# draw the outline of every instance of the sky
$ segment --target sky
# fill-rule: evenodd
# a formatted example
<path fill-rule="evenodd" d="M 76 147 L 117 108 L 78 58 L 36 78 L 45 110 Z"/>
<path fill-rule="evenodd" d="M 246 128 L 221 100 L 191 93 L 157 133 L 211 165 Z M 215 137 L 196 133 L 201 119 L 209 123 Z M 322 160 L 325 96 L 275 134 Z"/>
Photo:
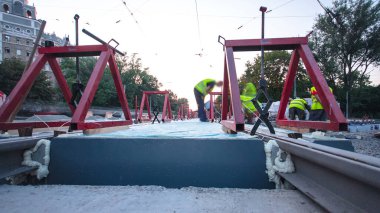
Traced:
<path fill-rule="evenodd" d="M 203 79 L 208 78 L 223 80 L 223 46 L 217 42 L 219 34 L 227 39 L 245 39 L 261 37 L 261 17 L 260 6 L 265 6 L 272 12 L 266 13 L 265 26 L 265 38 L 304 36 L 310 32 L 317 16 L 324 12 L 316 0 L 109 0 L 105 1 L 93 0 L 29 0 L 29 4 L 35 6 L 37 11 L 37 19 L 42 19 L 48 21 L 44 32 L 55 33 L 61 37 L 69 35 L 73 44 L 75 40 L 74 14 L 79 14 L 79 29 L 84 28 L 106 41 L 113 38 L 120 43 L 118 49 L 130 55 L 136 53 L 142 60 L 143 67 L 149 67 L 150 74 L 156 76 L 163 85 L 162 90 L 170 89 L 180 97 L 188 98 L 191 109 L 196 109 L 196 104 L 193 92 L 194 85 Z M 260 52 L 250 52 L 246 53 L 235 53 L 235 60 L 238 78 L 244 73 L 246 61 L 253 59 Z M 80 32 L 78 42 L 82 45 L 98 44 L 96 41 Z M 372 72 L 371 79 L 374 84 L 380 84 L 380 73 L 378 69 Z M 331 6 L 332 0 L 321 0 L 325 6 Z M 213 91 L 220 91 L 216 87 Z"/>

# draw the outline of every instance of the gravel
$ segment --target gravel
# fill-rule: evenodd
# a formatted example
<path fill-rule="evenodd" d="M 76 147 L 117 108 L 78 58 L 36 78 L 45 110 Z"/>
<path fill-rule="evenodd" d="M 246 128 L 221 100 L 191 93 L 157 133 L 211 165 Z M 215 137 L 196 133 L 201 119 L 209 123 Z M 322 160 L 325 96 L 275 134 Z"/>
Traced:
<path fill-rule="evenodd" d="M 356 152 L 359 153 L 375 157 L 380 158 L 380 139 L 374 137 L 374 134 L 380 130 L 375 130 L 377 131 L 361 132 L 356 132 L 352 133 L 348 132 L 328 132 L 326 135 L 333 137 L 344 138 L 350 139 L 354 147 Z"/>

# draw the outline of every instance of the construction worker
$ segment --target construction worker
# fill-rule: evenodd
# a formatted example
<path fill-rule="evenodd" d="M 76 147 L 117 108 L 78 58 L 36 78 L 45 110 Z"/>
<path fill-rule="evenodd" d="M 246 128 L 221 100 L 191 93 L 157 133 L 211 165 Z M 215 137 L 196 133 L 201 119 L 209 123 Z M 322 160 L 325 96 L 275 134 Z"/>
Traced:
<path fill-rule="evenodd" d="M 326 121 L 326 113 L 320 101 L 316 88 L 314 86 L 312 87 L 311 87 L 310 91 L 312 102 L 309 118 L 309 120 L 314 121 Z M 329 88 L 332 94 L 333 91 L 331 87 L 329 87 Z"/>
<path fill-rule="evenodd" d="M 240 97 L 242 104 L 245 116 L 246 118 L 247 116 L 247 123 L 253 123 L 253 117 L 255 112 L 257 111 L 252 101 L 256 96 L 257 92 L 255 85 L 252 83 L 247 83 L 241 93 Z"/>
<path fill-rule="evenodd" d="M 215 85 L 219 87 L 221 87 L 223 84 L 222 80 L 217 82 L 217 81 L 213 79 L 205 79 L 196 84 L 194 88 L 194 93 L 198 108 L 198 116 L 201 122 L 206 122 L 208 121 L 205 110 L 205 105 L 204 100 L 205 96 L 211 92 L 212 92 L 213 89 Z"/>
<path fill-rule="evenodd" d="M 306 119 L 306 115 L 305 110 L 306 108 L 309 112 L 310 110 L 310 108 L 305 99 L 301 98 L 291 99 L 289 106 L 289 116 L 290 120 L 295 120 L 297 116 L 299 120 L 304 120 Z"/>

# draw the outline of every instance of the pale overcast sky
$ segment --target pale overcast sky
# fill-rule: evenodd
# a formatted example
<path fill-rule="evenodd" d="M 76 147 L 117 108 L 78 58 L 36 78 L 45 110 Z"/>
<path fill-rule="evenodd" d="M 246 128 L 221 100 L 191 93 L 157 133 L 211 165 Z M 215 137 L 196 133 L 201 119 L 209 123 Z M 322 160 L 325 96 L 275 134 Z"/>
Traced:
<path fill-rule="evenodd" d="M 191 108 L 196 109 L 196 104 L 193 95 L 193 87 L 199 81 L 205 78 L 213 78 L 218 80 L 223 78 L 223 48 L 217 41 L 219 34 L 228 39 L 261 38 L 261 13 L 258 7 L 265 6 L 274 11 L 266 14 L 266 37 L 270 38 L 279 37 L 290 37 L 305 36 L 311 29 L 318 14 L 324 12 L 316 0 L 175 0 L 125 0 L 127 7 L 123 4 L 123 0 L 109 0 L 105 1 L 93 0 L 29 0 L 29 4 L 34 4 L 37 11 L 37 18 L 47 20 L 46 32 L 54 32 L 59 36 L 70 35 L 71 43 L 75 43 L 75 35 L 73 18 L 75 14 L 80 14 L 80 29 L 85 28 L 104 40 L 116 39 L 120 44 L 119 49 L 129 54 L 136 53 L 142 58 L 143 67 L 149 67 L 150 73 L 157 77 L 163 85 L 163 89 L 171 89 L 180 97 L 185 97 L 189 99 Z M 258 52 L 236 54 L 237 73 L 239 77 L 244 71 L 246 61 L 255 57 Z M 98 44 L 93 40 L 81 32 L 80 37 L 80 44 Z M 371 80 L 380 85 L 380 74 L 378 69 L 373 72 Z M 327 6 L 331 6 L 332 0 L 321 0 Z M 196 9 L 196 1 L 198 6 L 199 22 L 199 32 Z M 202 52 L 202 57 L 196 55 Z"/>

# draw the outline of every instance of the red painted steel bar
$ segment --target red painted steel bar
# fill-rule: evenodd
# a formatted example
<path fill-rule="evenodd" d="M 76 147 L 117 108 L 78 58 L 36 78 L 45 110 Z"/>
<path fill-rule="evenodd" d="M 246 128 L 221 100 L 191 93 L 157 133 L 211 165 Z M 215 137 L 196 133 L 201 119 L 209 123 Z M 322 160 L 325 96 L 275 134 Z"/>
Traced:
<path fill-rule="evenodd" d="M 165 95 L 164 100 L 164 104 L 162 112 L 162 119 L 160 119 L 164 122 L 169 122 L 173 119 L 170 102 L 169 96 L 169 92 L 167 91 L 143 91 L 143 95 L 140 107 L 140 113 L 139 111 L 138 121 L 140 122 L 147 121 L 151 121 L 151 115 L 148 98 L 149 95 Z M 148 119 L 143 119 L 142 117 L 144 106 L 146 106 L 148 111 Z"/>
<path fill-rule="evenodd" d="M 9 95 L 6 100 L 3 104 L 0 109 L 0 122 L 11 122 L 17 113 L 29 92 L 35 80 L 39 74 L 41 70 L 47 61 L 47 57 L 44 55 L 38 55 L 36 59 L 30 66 L 22 76 L 21 78 Z"/>
<path fill-rule="evenodd" d="M 318 97 L 319 95 L 322 104 L 330 120 L 334 122 L 343 123 L 347 123 L 347 121 L 339 107 L 333 95 L 329 89 L 329 87 L 324 77 L 321 72 L 317 63 L 314 58 L 312 53 L 310 49 L 307 45 L 301 45 L 298 51 L 305 65 L 307 71 L 310 77 L 313 84 L 318 92 Z"/>
<path fill-rule="evenodd" d="M 63 94 L 64 98 L 70 109 L 73 115 L 75 111 L 75 107 L 72 105 L 71 105 L 70 101 L 72 97 L 72 94 L 66 81 L 62 71 L 56 59 L 52 57 L 48 57 L 48 61 L 51 68 L 54 74 L 58 84 Z"/>
<path fill-rule="evenodd" d="M 210 113 L 209 118 L 213 123 L 215 120 L 214 104 L 214 96 L 222 95 L 222 92 L 211 92 L 209 93 L 210 97 Z"/>
<path fill-rule="evenodd" d="M 52 127 L 66 126 L 70 125 L 73 130 L 81 129 L 82 130 L 94 128 L 100 128 L 132 124 L 131 116 L 126 98 L 121 81 L 120 74 L 117 67 L 114 56 L 114 51 L 106 45 L 90 45 L 88 46 L 81 46 L 53 47 L 39 48 L 38 52 L 40 53 L 35 60 L 23 75 L 5 102 L 0 109 L 0 130 L 7 130 L 25 127 L 46 128 L 47 126 Z M 14 117 L 29 91 L 32 86 L 34 81 L 47 61 L 52 68 L 53 72 L 62 91 L 64 97 L 70 108 L 73 113 L 73 117 L 71 121 L 41 122 L 25 122 L 11 123 Z M 118 95 L 126 120 L 120 121 L 107 121 L 87 123 L 84 120 L 95 94 L 107 64 L 109 63 L 110 68 Z M 58 63 L 57 64 L 56 57 L 71 57 L 76 56 L 80 57 L 87 56 L 100 55 L 76 110 L 70 103 L 72 95 Z"/>
<path fill-rule="evenodd" d="M 141 100 L 139 116 L 138 117 L 138 121 L 140 122 L 147 121 L 151 121 L 151 118 L 150 107 L 147 95 L 143 92 L 143 95 Z M 146 119 L 142 117 L 143 113 L 144 107 L 145 105 L 148 111 L 148 118 Z"/>
<path fill-rule="evenodd" d="M 259 51 L 261 50 L 261 46 L 265 46 L 265 50 L 292 50 L 298 47 L 299 45 L 308 43 L 308 41 L 307 37 L 295 37 L 291 38 L 274 38 L 256 39 L 252 39 L 230 40 L 226 40 L 225 42 L 225 46 L 227 47 L 231 47 L 236 51 Z"/>
<path fill-rule="evenodd" d="M 288 104 L 288 100 L 291 94 L 298 67 L 299 59 L 300 56 L 296 50 L 294 50 L 291 56 L 289 67 L 284 85 L 282 92 L 280 103 L 281 103 L 279 109 L 277 116 L 277 120 L 280 120 L 285 119 L 285 112 Z"/>
<path fill-rule="evenodd" d="M 230 99 L 232 104 L 232 110 L 234 117 L 234 125 L 230 125 L 228 121 L 226 124 L 227 119 L 222 119 L 221 123 L 226 127 L 236 132 L 239 131 L 244 131 L 244 117 L 241 109 L 242 109 L 240 98 L 240 94 L 239 90 L 235 64 L 234 62 L 233 47 L 226 47 L 225 49 L 226 65 L 228 79 L 224 78 L 224 82 L 229 81 L 229 88 L 223 88 L 223 94 L 230 94 Z M 223 95 L 223 101 L 222 103 L 223 113 L 226 113 L 224 117 L 227 117 L 227 113 L 224 109 L 228 110 L 228 97 L 225 95 Z M 230 93 L 227 92 L 230 91 Z"/>
<path fill-rule="evenodd" d="M 127 95 L 125 93 L 121 78 L 120 73 L 118 69 L 114 55 L 115 54 L 111 54 L 108 61 L 109 66 L 111 73 L 113 77 L 114 82 L 118 96 L 119 99 L 121 103 L 121 107 L 123 111 L 125 119 L 128 120 L 132 120 L 132 115 L 131 117 L 130 111 L 128 105 L 127 98 L 126 100 Z"/>
<path fill-rule="evenodd" d="M 57 127 L 69 126 L 70 125 L 70 121 L 52 121 L 48 122 L 24 122 L 6 123 L 0 123 L 0 129 L 5 131 L 15 129 L 25 128 L 27 127 L 38 128 Z"/>
<path fill-rule="evenodd" d="M 256 39 L 230 40 L 225 40 L 224 79 L 223 94 L 225 94 L 231 91 L 231 101 L 232 110 L 229 111 L 234 114 L 234 120 L 227 120 L 228 114 L 228 97 L 223 95 L 222 101 L 222 124 L 229 129 L 236 131 L 238 125 L 240 125 L 244 127 L 240 100 L 238 101 L 238 94 L 237 81 L 234 61 L 233 56 L 233 51 L 259 51 L 263 45 L 266 50 L 294 50 L 291 59 L 281 98 L 279 111 L 277 119 L 277 124 L 279 125 L 299 127 L 338 131 L 347 130 L 347 122 L 328 86 L 325 79 L 320 70 L 316 62 L 308 45 L 308 37 L 298 37 L 296 38 L 278 38 Z M 300 57 L 304 63 L 308 74 L 313 84 L 316 88 L 321 99 L 321 102 L 324 107 L 331 122 L 303 121 L 294 121 L 286 120 L 284 115 L 291 92 L 298 67 Z"/>
<path fill-rule="evenodd" d="M 70 57 L 81 56 L 79 57 L 88 56 L 99 56 L 101 52 L 106 51 L 110 49 L 107 45 L 84 45 L 80 46 L 67 46 L 55 47 L 39 48 L 38 51 L 39 54 L 43 54 L 50 55 L 54 57 Z"/>
<path fill-rule="evenodd" d="M 109 58 L 111 54 L 112 54 L 110 50 L 101 53 L 99 58 L 92 73 L 85 89 L 74 114 L 72 117 L 72 123 L 79 123 L 84 120 L 91 105 L 93 99 L 97 90 L 102 77 Z"/>

